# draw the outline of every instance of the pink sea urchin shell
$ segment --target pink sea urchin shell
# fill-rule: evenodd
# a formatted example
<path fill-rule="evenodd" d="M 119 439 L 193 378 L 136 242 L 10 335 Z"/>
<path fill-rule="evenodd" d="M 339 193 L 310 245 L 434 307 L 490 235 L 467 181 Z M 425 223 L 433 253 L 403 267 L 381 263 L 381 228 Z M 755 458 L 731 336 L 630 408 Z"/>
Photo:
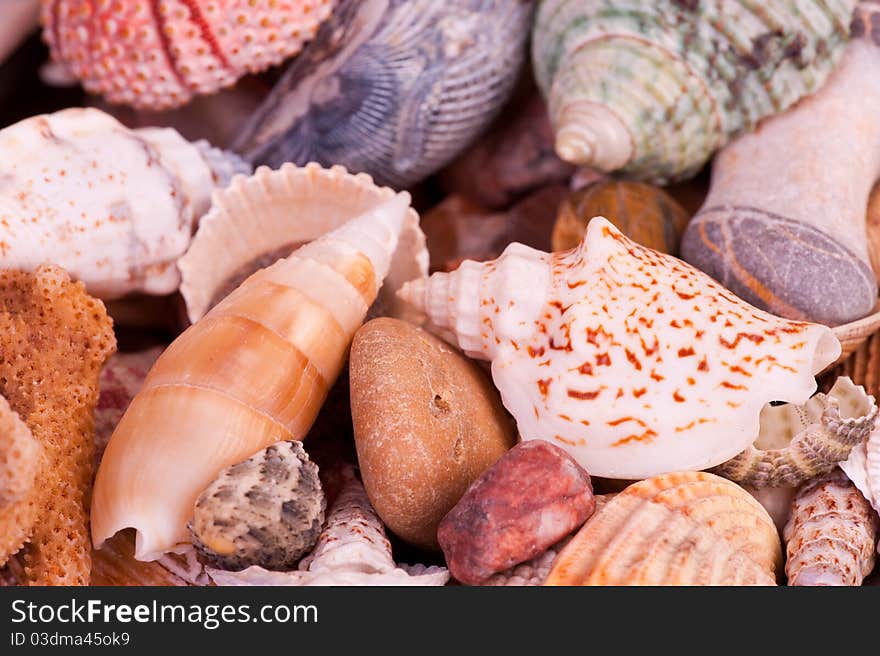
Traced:
<path fill-rule="evenodd" d="M 54 59 L 67 65 L 89 92 L 104 95 L 109 101 L 147 109 L 165 109 L 185 104 L 195 94 L 208 94 L 231 85 L 244 74 L 266 69 L 297 53 L 305 42 L 313 37 L 320 23 L 330 14 L 334 0 L 89 0 L 42 0 L 42 18 L 45 39 L 49 45 Z"/>

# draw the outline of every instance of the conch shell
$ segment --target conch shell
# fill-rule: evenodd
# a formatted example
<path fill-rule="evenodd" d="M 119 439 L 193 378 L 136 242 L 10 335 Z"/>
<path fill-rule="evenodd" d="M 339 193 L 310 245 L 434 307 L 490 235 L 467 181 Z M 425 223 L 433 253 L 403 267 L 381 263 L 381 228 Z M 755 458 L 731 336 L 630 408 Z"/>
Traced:
<path fill-rule="evenodd" d="M 878 518 L 864 497 L 842 472 L 838 470 L 803 487 L 794 499 L 790 518 L 784 530 L 787 554 L 786 572 L 790 586 L 858 586 L 874 567 L 874 548 L 877 540 Z"/>
<path fill-rule="evenodd" d="M 387 273 L 409 206 L 409 195 L 403 192 L 254 275 L 179 337 L 161 355 L 111 437 L 97 475 L 92 508 L 92 534 L 96 547 L 123 527 L 137 528 L 136 558 L 148 560 L 188 542 L 187 522 L 191 519 L 195 500 L 223 468 L 241 461 L 273 442 L 304 438 L 345 361 L 349 345 Z M 238 194 L 232 189 L 214 195 L 215 204 L 236 204 Z"/>
<path fill-rule="evenodd" d="M 472 357 L 492 361 L 492 376 L 507 409 L 514 415 L 523 439 L 545 439 L 569 451 L 593 476 L 634 479 L 670 471 L 705 468 L 722 463 L 746 448 L 758 435 L 760 409 L 772 399 L 804 404 L 817 387 L 813 376 L 838 357 L 841 346 L 828 327 L 782 319 L 753 308 L 689 265 L 630 241 L 602 216 L 591 220 L 584 240 L 577 249 L 549 254 L 514 243 L 496 260 L 484 263 L 466 261 L 455 271 L 407 283 L 400 294 L 428 314 L 433 325 Z"/>
<path fill-rule="evenodd" d="M 252 162 L 277 167 L 286 162 L 302 164 L 315 160 L 325 165 L 340 164 L 352 171 L 369 173 L 381 184 L 407 188 L 443 167 L 487 127 L 511 93 L 524 60 L 534 3 L 529 0 L 343 0 L 312 42 L 292 63 L 266 100 L 236 138 L 233 147 Z"/>
<path fill-rule="evenodd" d="M 875 428 L 878 412 L 873 396 L 867 395 L 863 387 L 854 385 L 850 378 L 840 377 L 827 395 L 821 393 L 814 396 L 802 407 L 790 404 L 773 406 L 769 404 L 762 409 L 760 419 L 760 432 L 756 442 L 734 458 L 713 470 L 718 474 L 742 484 L 758 487 L 773 486 L 796 486 L 829 472 L 848 458 L 853 447 L 865 441 Z"/>
<path fill-rule="evenodd" d="M 206 143 L 190 144 L 172 129 L 128 129 L 100 110 L 75 108 L 29 118 L 0 131 L 0 267 L 32 270 L 45 261 L 54 262 L 85 283 L 90 293 L 107 300 L 133 292 L 164 294 L 176 291 L 181 279 L 174 262 L 187 250 L 197 218 L 209 209 L 212 191 L 228 183 L 232 174 L 250 171 L 248 166 L 236 157 L 211 148 Z"/>
<path fill-rule="evenodd" d="M 533 60 L 538 83 L 547 99 L 556 135 L 556 151 L 564 160 L 609 171 L 621 169 L 629 175 L 661 183 L 694 174 L 731 136 L 754 127 L 762 118 L 783 110 L 820 87 L 838 59 L 845 45 L 855 0 L 778 0 L 770 4 L 756 0 L 703 0 L 699 2 L 622 0 L 545 0 L 539 5 L 533 36 Z"/>
<path fill-rule="evenodd" d="M 54 59 L 67 65 L 90 93 L 105 95 L 109 101 L 160 110 L 185 104 L 196 93 L 207 94 L 232 85 L 246 73 L 264 70 L 297 53 L 316 32 L 319 25 L 332 11 L 333 0 L 173 0 L 152 1 L 126 0 L 85 4 L 78 0 L 43 0 L 44 38 L 49 45 Z"/>
<path fill-rule="evenodd" d="M 775 573 L 781 562 L 781 547 L 776 528 L 764 508 L 744 490 L 729 481 L 705 472 L 685 472 L 661 475 L 629 486 L 590 518 L 558 556 L 545 585 L 775 585 Z"/>
<path fill-rule="evenodd" d="M 315 239 L 394 196 L 394 191 L 386 187 L 378 187 L 367 174 L 352 175 L 339 165 L 327 169 L 311 162 L 303 168 L 285 164 L 278 172 L 262 166 L 249 178 L 240 177 L 231 182 L 235 203 L 216 203 L 199 222 L 199 228 L 187 252 L 177 263 L 182 277 L 180 291 L 186 303 L 189 320 L 194 323 L 236 286 L 235 281 L 289 253 L 296 247 Z M 416 210 L 409 209 L 384 283 L 377 300 L 388 314 L 405 317 L 407 305 L 398 299 L 395 292 L 407 281 L 427 275 L 428 253 Z"/>

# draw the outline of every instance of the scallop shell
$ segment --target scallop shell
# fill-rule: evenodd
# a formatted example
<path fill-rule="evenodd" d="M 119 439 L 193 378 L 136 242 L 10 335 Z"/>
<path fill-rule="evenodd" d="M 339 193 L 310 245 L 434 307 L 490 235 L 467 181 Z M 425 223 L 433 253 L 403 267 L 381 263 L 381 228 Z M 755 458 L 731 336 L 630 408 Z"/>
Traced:
<path fill-rule="evenodd" d="M 6 0 L 3 4 L 3 20 L 0 24 L 0 65 L 17 48 L 38 25 L 39 7 L 39 0 Z"/>
<path fill-rule="evenodd" d="M 493 378 L 524 439 L 545 439 L 570 452 L 592 475 L 610 478 L 636 479 L 668 471 L 702 469 L 723 463 L 750 445 L 758 435 L 760 409 L 772 399 L 804 404 L 816 389 L 815 375 L 838 357 L 840 345 L 828 327 L 782 319 L 751 307 L 700 272 L 674 258 L 636 244 L 600 216 L 590 221 L 584 241 L 574 250 L 550 254 L 512 243 L 497 260 L 484 263 L 466 261 L 452 273 L 439 273 L 404 285 L 401 295 L 426 312 L 434 329 L 451 333 L 454 342 L 472 357 L 491 361 Z"/>
<path fill-rule="evenodd" d="M 817 394 L 802 406 L 786 405 L 767 405 L 761 410 L 760 430 L 757 440 L 743 452 L 714 470 L 718 474 L 740 483 L 757 487 L 774 486 L 796 486 L 829 472 L 848 458 L 851 450 L 866 439 L 876 428 L 878 409 L 873 396 L 868 395 L 863 387 L 854 385 L 850 378 L 838 378 L 828 394 Z"/>
<path fill-rule="evenodd" d="M 628 175 L 661 183 L 694 174 L 720 146 L 737 133 L 754 128 L 760 119 L 785 109 L 802 97 L 818 89 L 834 66 L 845 45 L 855 0 L 780 0 L 769 4 L 755 0 L 704 0 L 700 2 L 621 0 L 542 0 L 537 13 L 533 36 L 533 59 L 537 81 L 548 101 L 558 154 L 567 161 L 595 166 L 607 171 L 621 169 Z"/>
<path fill-rule="evenodd" d="M 874 567 L 874 548 L 877 538 L 878 518 L 857 488 L 838 470 L 821 479 L 808 484 L 799 491 L 792 504 L 791 516 L 784 530 L 787 555 L 786 572 L 790 586 L 858 586 Z"/>
<path fill-rule="evenodd" d="M 390 188 L 376 186 L 367 174 L 352 175 L 339 165 L 326 169 L 312 162 L 301 169 L 289 164 L 276 171 L 261 166 L 251 178 L 238 178 L 231 187 L 235 195 L 235 203 L 215 204 L 203 218 L 188 251 L 177 263 L 182 276 L 181 293 L 185 300 L 190 321 L 196 322 L 244 278 L 258 268 L 290 253 L 295 247 L 313 240 L 395 195 Z M 378 301 L 394 316 L 406 315 L 406 306 L 394 294 L 404 282 L 427 275 L 428 253 L 417 213 L 410 209 Z"/>
<path fill-rule="evenodd" d="M 336 586 L 369 585 L 418 585 L 443 586 L 449 579 L 448 570 L 440 567 L 414 567 L 412 572 L 394 562 L 390 543 L 386 536 L 384 526 L 370 503 L 363 486 L 349 467 L 344 471 L 344 484 L 328 515 L 327 524 L 319 537 L 315 549 L 299 563 L 299 571 L 291 572 L 270 571 L 258 566 L 252 566 L 237 573 L 209 568 L 208 573 L 218 585 L 276 585 L 285 586 L 308 585 Z"/>
<path fill-rule="evenodd" d="M 342 0 L 313 43 L 293 62 L 259 110 L 238 135 L 233 147 L 254 163 L 278 166 L 285 162 L 340 164 L 352 171 L 369 173 L 380 183 L 402 188 L 413 185 L 448 163 L 486 127 L 510 95 L 524 59 L 533 5 L 531 1 L 487 0 Z"/>
<path fill-rule="evenodd" d="M 138 530 L 136 556 L 146 560 L 190 542 L 186 524 L 191 519 L 196 499 L 221 470 L 280 440 L 304 439 L 344 364 L 353 335 L 363 320 L 389 268 L 408 209 L 410 195 L 402 193 L 355 218 L 249 278 L 204 317 L 175 340 L 158 359 L 112 435 L 97 474 L 92 505 L 92 534 L 96 547 L 124 527 Z M 214 195 L 214 204 L 234 207 L 242 200 L 234 188 Z"/>
<path fill-rule="evenodd" d="M 85 3 L 78 0 L 42 0 L 43 34 L 55 60 L 66 65 L 90 93 L 103 95 L 111 102 L 158 110 L 183 105 L 195 94 L 207 94 L 232 85 L 246 73 L 264 70 L 297 53 L 316 32 L 319 25 L 332 12 L 333 0 L 119 0 L 115 2 Z"/>
<path fill-rule="evenodd" d="M 0 130 L 0 245 L 0 267 L 32 270 L 45 261 L 55 262 L 84 283 L 92 294 L 108 300 L 136 291 L 162 295 L 176 291 L 181 278 L 174 263 L 188 247 L 196 221 L 209 207 L 212 190 L 228 182 L 230 174 L 250 169 L 235 156 L 227 156 L 205 144 L 190 144 L 172 129 L 129 130 L 110 116 L 96 109 L 74 109 L 36 116 Z"/>
<path fill-rule="evenodd" d="M 781 565 L 781 547 L 773 521 L 758 502 L 735 484 L 706 472 L 684 472 L 663 475 L 631 485 L 613 499 L 591 518 L 559 554 L 545 585 L 731 585 L 742 584 L 775 585 L 775 570 Z"/>

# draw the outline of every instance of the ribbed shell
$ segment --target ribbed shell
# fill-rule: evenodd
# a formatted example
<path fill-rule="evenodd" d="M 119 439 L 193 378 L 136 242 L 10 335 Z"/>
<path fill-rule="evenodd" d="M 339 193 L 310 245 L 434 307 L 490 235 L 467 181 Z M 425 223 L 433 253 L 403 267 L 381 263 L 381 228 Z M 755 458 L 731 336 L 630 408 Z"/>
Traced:
<path fill-rule="evenodd" d="M 629 175 L 659 182 L 690 176 L 733 135 L 753 128 L 760 119 L 786 109 L 801 97 L 816 90 L 831 71 L 845 44 L 855 0 L 780 0 L 771 4 L 758 0 L 703 0 L 699 2 L 623 0 L 543 0 L 538 9 L 533 37 L 533 59 L 537 81 L 547 99 L 557 138 L 557 150 L 563 159 L 608 170 L 621 169 Z"/>
<path fill-rule="evenodd" d="M 875 560 L 874 549 L 877 540 L 878 518 L 864 497 L 842 472 L 838 470 L 827 476 L 804 486 L 794 499 L 790 518 L 784 530 L 787 554 L 786 571 L 789 585 L 796 586 L 858 586 L 873 569 Z"/>
<path fill-rule="evenodd" d="M 110 439 L 96 479 L 92 510 L 92 532 L 96 546 L 122 528 L 133 527 L 138 531 L 136 557 L 149 558 L 188 542 L 186 527 L 197 497 L 223 468 L 243 460 L 271 443 L 305 437 L 345 360 L 352 337 L 362 321 L 388 269 L 407 212 L 408 194 L 401 194 L 253 275 L 171 344 L 159 358 Z M 235 190 L 214 195 L 214 203 L 235 203 Z"/>
<path fill-rule="evenodd" d="M 276 167 L 285 162 L 340 164 L 352 171 L 369 173 L 380 183 L 404 189 L 444 166 L 487 126 L 511 92 L 524 58 L 533 4 L 523 0 L 343 0 L 310 46 L 293 62 L 254 117 L 236 138 L 234 148 L 255 163 Z"/>
<path fill-rule="evenodd" d="M 139 108 L 159 110 L 184 104 L 195 94 L 207 94 L 231 85 L 243 75 L 270 67 L 297 53 L 332 10 L 333 0 L 134 0 L 87 2 L 79 0 L 42 0 L 44 38 L 50 46 L 54 59 L 68 66 L 89 92 L 104 95 L 111 102 L 132 105 Z"/>
<path fill-rule="evenodd" d="M 863 442 L 875 429 L 879 410 L 872 397 L 866 394 L 864 388 L 854 385 L 849 378 L 839 378 L 828 394 L 818 394 L 802 406 L 767 406 L 762 410 L 760 433 L 755 443 L 739 455 L 714 470 L 718 474 L 742 484 L 758 487 L 773 486 L 797 486 L 832 470 L 839 463 L 847 459 L 853 447 Z"/>
<path fill-rule="evenodd" d="M 729 481 L 705 472 L 684 472 L 663 475 L 631 485 L 613 499 L 591 518 L 560 553 L 547 579 L 546 585 L 775 585 L 775 571 L 781 562 L 781 550 L 775 526 L 761 505 L 745 491 Z"/>
<path fill-rule="evenodd" d="M 473 357 L 492 361 L 492 376 L 505 406 L 516 419 L 522 439 L 545 439 L 570 452 L 590 474 L 609 478 L 636 479 L 670 471 L 705 469 L 727 461 L 757 439 L 761 408 L 772 400 L 804 403 L 816 389 L 815 374 L 835 360 L 841 348 L 828 327 L 782 319 L 752 307 L 689 265 L 631 241 L 601 216 L 591 220 L 584 241 L 574 250 L 548 254 L 513 242 L 497 260 L 479 263 L 468 260 L 451 273 L 440 273 L 405 285 L 400 294 L 426 312 L 434 328 Z"/>

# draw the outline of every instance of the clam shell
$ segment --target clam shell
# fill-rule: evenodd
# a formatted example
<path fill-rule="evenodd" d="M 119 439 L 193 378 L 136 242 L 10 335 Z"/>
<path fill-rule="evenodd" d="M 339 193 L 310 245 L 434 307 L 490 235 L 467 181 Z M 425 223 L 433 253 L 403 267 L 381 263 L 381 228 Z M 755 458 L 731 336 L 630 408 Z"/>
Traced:
<path fill-rule="evenodd" d="M 767 405 L 761 410 L 760 429 L 756 442 L 731 460 L 714 469 L 716 473 L 746 485 L 759 487 L 796 486 L 831 471 L 837 464 L 847 459 L 852 449 L 864 441 L 876 429 L 878 409 L 873 396 L 868 395 L 863 387 L 854 385 L 851 379 L 841 376 L 827 394 L 817 394 L 802 406 L 788 404 L 779 406 Z"/>
<path fill-rule="evenodd" d="M 394 196 L 393 189 L 376 186 L 367 174 L 352 175 L 339 165 L 327 168 L 311 163 L 302 168 L 287 164 L 276 172 L 261 166 L 251 178 L 236 178 L 227 192 L 217 196 L 211 210 L 204 216 L 187 252 L 177 263 L 182 279 L 180 291 L 185 301 L 190 321 L 194 323 L 252 272 L 288 255 L 297 247 L 315 239 Z M 396 297 L 396 290 L 406 282 L 427 275 L 428 253 L 416 210 L 409 209 L 388 276 L 380 292 L 378 303 L 391 315 L 418 320 L 418 316 Z"/>
<path fill-rule="evenodd" d="M 77 0 L 43 0 L 42 7 L 44 38 L 49 45 L 54 59 L 65 64 L 90 93 L 104 95 L 109 101 L 143 108 L 164 109 L 184 104 L 195 94 L 207 94 L 229 86 L 246 73 L 263 70 L 298 52 L 332 10 L 333 0 L 213 0 L 209 2 L 186 0 L 163 0 L 159 2 L 120 1 L 83 4 Z"/>
<path fill-rule="evenodd" d="M 448 163 L 488 125 L 512 91 L 524 58 L 533 6 L 531 1 L 489 0 L 343 0 L 309 46 L 294 60 L 263 105 L 239 134 L 233 147 L 255 163 L 277 167 L 286 161 L 301 164 L 314 160 L 326 165 L 341 164 L 353 171 L 370 173 L 379 183 L 399 188 L 409 187 Z"/>
<path fill-rule="evenodd" d="M 741 488 L 717 476 L 701 472 L 684 472 L 659 476 L 631 485 L 596 513 L 564 548 L 554 563 L 546 585 L 691 585 L 774 584 L 774 572 L 781 562 L 781 549 L 775 527 L 763 507 Z"/>

